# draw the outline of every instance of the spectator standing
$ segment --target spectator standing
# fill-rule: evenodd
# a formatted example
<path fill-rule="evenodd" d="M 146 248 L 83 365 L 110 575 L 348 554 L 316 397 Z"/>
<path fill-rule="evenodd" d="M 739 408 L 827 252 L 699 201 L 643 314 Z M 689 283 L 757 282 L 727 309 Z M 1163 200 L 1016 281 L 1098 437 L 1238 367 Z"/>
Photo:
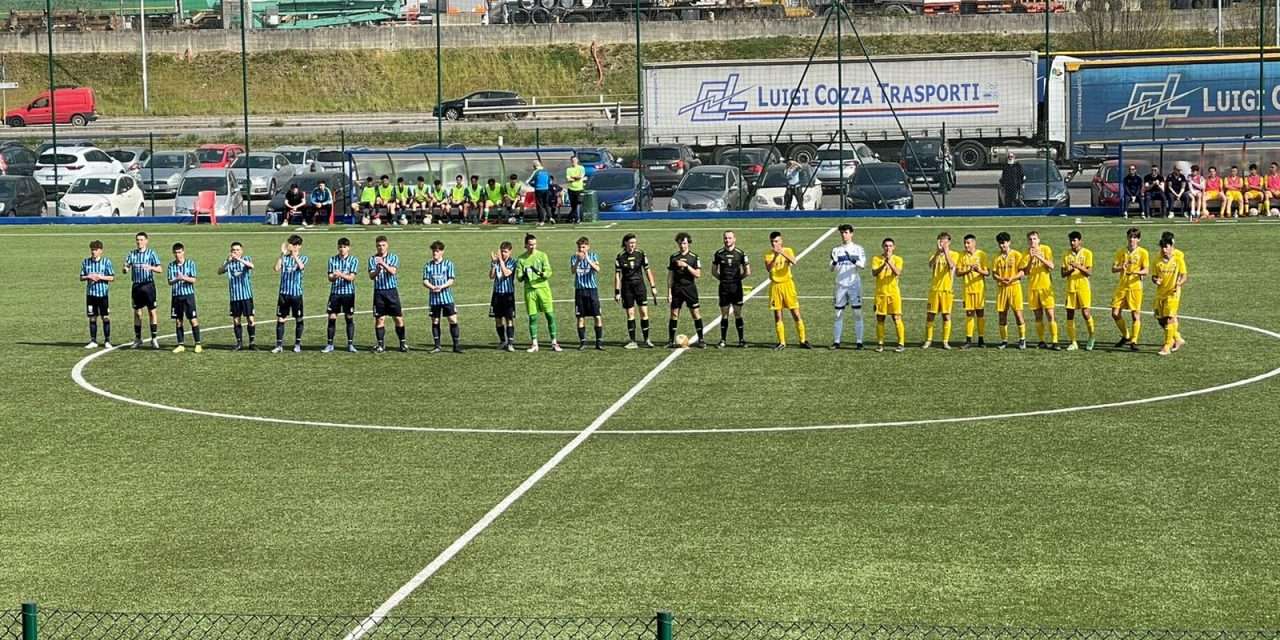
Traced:
<path fill-rule="evenodd" d="M 334 209 L 334 199 L 332 191 L 327 186 L 324 180 L 320 180 L 312 190 L 309 195 L 309 206 L 312 212 L 313 221 L 327 220 L 329 223 L 333 223 Z"/>
<path fill-rule="evenodd" d="M 1013 207 L 1019 205 L 1020 195 L 1025 179 L 1023 168 L 1016 160 L 1015 154 L 1011 152 L 1007 156 L 1006 163 L 1001 172 L 999 182 L 1003 195 L 1003 207 Z"/>
<path fill-rule="evenodd" d="M 534 171 L 529 181 L 535 192 L 535 202 L 537 209 L 538 226 L 543 226 L 550 217 L 552 191 L 551 190 L 552 176 L 539 162 L 535 162 L 533 166 Z M 554 219 L 550 220 L 554 223 Z"/>
<path fill-rule="evenodd" d="M 796 210 L 803 210 L 804 179 L 801 164 L 794 159 L 789 159 L 784 172 L 784 178 L 786 182 L 786 190 L 784 196 L 784 210 L 791 210 L 792 200 L 796 201 Z"/>
<path fill-rule="evenodd" d="M 1191 195 L 1188 186 L 1187 178 L 1183 176 L 1180 169 L 1175 165 L 1166 181 L 1166 187 L 1168 199 L 1166 208 L 1168 209 L 1166 217 L 1170 218 L 1174 216 L 1172 205 L 1177 202 L 1184 214 L 1190 217 L 1189 212 L 1191 205 Z"/>
<path fill-rule="evenodd" d="M 1141 206 L 1141 214 L 1144 219 L 1149 217 L 1152 200 L 1159 200 L 1163 209 L 1169 209 L 1169 204 L 1166 189 L 1166 183 L 1164 178 L 1161 174 L 1158 166 L 1153 165 L 1149 174 L 1143 177 L 1141 191 L 1142 195 Z"/>
<path fill-rule="evenodd" d="M 586 184 L 586 177 L 585 168 L 581 165 L 576 155 L 570 158 L 570 165 L 566 170 L 566 183 L 568 195 L 570 220 L 572 224 L 579 224 L 582 220 L 582 199 Z"/>
<path fill-rule="evenodd" d="M 559 208 L 564 204 L 565 197 L 563 188 L 555 179 L 552 175 L 550 184 L 549 209 L 549 220 L 553 225 L 558 221 Z"/>
<path fill-rule="evenodd" d="M 1121 206 L 1125 218 L 1128 218 L 1128 214 L 1129 206 L 1135 204 L 1141 206 L 1144 180 L 1142 176 L 1138 174 L 1136 165 L 1130 165 L 1127 170 L 1127 174 L 1122 181 L 1122 191 Z"/>

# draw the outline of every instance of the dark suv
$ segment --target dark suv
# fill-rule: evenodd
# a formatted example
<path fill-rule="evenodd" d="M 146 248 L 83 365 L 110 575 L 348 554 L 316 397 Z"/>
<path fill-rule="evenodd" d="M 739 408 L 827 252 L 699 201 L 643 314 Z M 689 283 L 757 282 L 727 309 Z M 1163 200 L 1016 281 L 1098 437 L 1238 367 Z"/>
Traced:
<path fill-rule="evenodd" d="M 916 138 L 904 142 L 900 157 L 900 165 L 911 183 L 934 183 L 943 191 L 949 191 L 956 183 L 956 169 L 947 144 L 942 138 Z"/>
<path fill-rule="evenodd" d="M 457 120 L 464 119 L 468 116 L 467 109 L 474 107 L 509 107 L 526 106 L 527 102 L 516 93 L 509 91 L 478 91 L 458 99 L 446 101 L 433 108 L 432 117 L 439 117 L 443 113 L 444 118 L 450 120 Z M 514 115 L 502 114 L 502 116 L 513 117 Z"/>
<path fill-rule="evenodd" d="M 724 147 L 716 151 L 715 156 L 716 164 L 735 166 L 740 170 L 749 187 L 754 187 L 763 175 L 766 166 L 782 162 L 781 156 L 776 149 L 757 147 Z"/>
<path fill-rule="evenodd" d="M 655 193 L 671 194 L 689 169 L 702 164 L 688 145 L 648 145 L 643 148 L 639 160 L 633 163 L 633 168 L 638 168 L 650 182 Z"/>

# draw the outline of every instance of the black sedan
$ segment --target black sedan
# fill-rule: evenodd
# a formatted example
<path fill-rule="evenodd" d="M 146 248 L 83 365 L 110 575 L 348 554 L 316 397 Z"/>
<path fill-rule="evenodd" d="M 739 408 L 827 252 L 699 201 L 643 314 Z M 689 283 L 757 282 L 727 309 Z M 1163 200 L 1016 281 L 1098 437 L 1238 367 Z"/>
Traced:
<path fill-rule="evenodd" d="M 21 216 L 46 216 L 47 208 L 44 190 L 38 181 L 29 176 L 0 176 L 0 216 L 10 217 Z"/>
<path fill-rule="evenodd" d="M 879 162 L 862 164 L 846 186 L 845 209 L 914 209 L 914 202 L 912 191 L 908 183 L 906 174 L 898 164 Z"/>
<path fill-rule="evenodd" d="M 477 91 L 461 98 L 445 101 L 433 108 L 432 117 L 442 117 L 449 120 L 460 120 L 469 117 L 468 109 L 476 107 L 509 107 L 526 106 L 527 102 L 516 93 L 509 91 Z"/>

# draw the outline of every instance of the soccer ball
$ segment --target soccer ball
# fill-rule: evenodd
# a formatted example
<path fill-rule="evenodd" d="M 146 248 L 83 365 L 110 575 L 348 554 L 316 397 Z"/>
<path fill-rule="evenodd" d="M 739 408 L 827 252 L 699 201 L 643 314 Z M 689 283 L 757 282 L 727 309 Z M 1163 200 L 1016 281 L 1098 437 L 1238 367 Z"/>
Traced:
<path fill-rule="evenodd" d="M 508 223 L 513 225 L 517 223 L 517 219 L 513 216 L 514 217 L 509 217 L 507 221 Z"/>
<path fill-rule="evenodd" d="M 688 348 L 690 341 L 689 336 L 682 334 L 676 335 L 675 341 L 678 346 L 682 348 Z"/>
<path fill-rule="evenodd" d="M 382 223 L 381 218 L 375 218 L 372 220 L 372 224 L 376 226 L 380 226 Z"/>
<path fill-rule="evenodd" d="M 1280 216 L 1280 209 L 1274 207 L 1270 209 L 1269 214 L 1271 216 Z"/>
<path fill-rule="evenodd" d="M 1258 209 L 1255 207 L 1251 207 L 1249 210 L 1249 215 L 1252 216 L 1257 216 L 1258 214 Z"/>

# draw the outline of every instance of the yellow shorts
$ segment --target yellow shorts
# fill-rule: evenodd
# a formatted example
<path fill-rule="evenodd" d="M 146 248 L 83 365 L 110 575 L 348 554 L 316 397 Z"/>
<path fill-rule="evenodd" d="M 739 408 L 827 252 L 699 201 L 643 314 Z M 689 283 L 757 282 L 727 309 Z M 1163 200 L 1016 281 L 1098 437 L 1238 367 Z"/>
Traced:
<path fill-rule="evenodd" d="M 979 290 L 970 292 L 966 291 L 963 296 L 963 304 L 965 312 L 985 310 L 985 290 L 981 289 Z"/>
<path fill-rule="evenodd" d="M 1111 309 L 1125 309 L 1138 312 L 1141 308 L 1143 297 L 1143 290 L 1139 287 L 1126 287 L 1118 288 L 1113 294 L 1111 305 Z"/>
<path fill-rule="evenodd" d="M 882 294 L 876 293 L 874 300 L 874 311 L 877 316 L 897 315 L 901 315 L 902 311 L 902 298 L 900 293 Z"/>
<path fill-rule="evenodd" d="M 1263 192 L 1250 190 L 1244 195 L 1247 201 L 1257 200 L 1261 200 L 1263 197 Z"/>
<path fill-rule="evenodd" d="M 1206 191 L 1204 194 L 1205 201 L 1218 200 L 1221 198 L 1221 191 Z"/>
<path fill-rule="evenodd" d="M 1227 202 L 1243 202 L 1243 194 L 1238 191 L 1227 191 L 1225 194 L 1225 198 Z"/>
<path fill-rule="evenodd" d="M 1164 318 L 1177 316 L 1179 307 L 1180 296 L 1157 297 L 1153 309 L 1155 317 L 1160 318 Z"/>
<path fill-rule="evenodd" d="M 1056 303 L 1054 291 L 1051 287 L 1046 289 L 1033 289 L 1029 291 L 1029 306 L 1033 311 L 1044 309 L 1052 310 Z"/>
<path fill-rule="evenodd" d="M 1088 287 L 1082 287 L 1075 291 L 1067 291 L 1065 299 L 1065 307 L 1068 309 L 1081 310 L 1091 308 L 1091 289 Z"/>
<path fill-rule="evenodd" d="M 774 311 L 785 310 L 798 309 L 799 305 L 798 298 L 794 282 L 789 281 L 781 283 L 771 283 L 769 297 L 770 295 L 769 308 Z"/>
<path fill-rule="evenodd" d="M 954 291 L 933 291 L 931 290 L 928 295 L 927 308 L 928 313 L 941 314 L 951 314 L 954 304 Z"/>
<path fill-rule="evenodd" d="M 996 308 L 997 312 L 1001 313 L 1011 310 L 1021 310 L 1024 306 L 1022 286 L 1015 284 L 1010 286 L 999 287 L 996 299 Z"/>

